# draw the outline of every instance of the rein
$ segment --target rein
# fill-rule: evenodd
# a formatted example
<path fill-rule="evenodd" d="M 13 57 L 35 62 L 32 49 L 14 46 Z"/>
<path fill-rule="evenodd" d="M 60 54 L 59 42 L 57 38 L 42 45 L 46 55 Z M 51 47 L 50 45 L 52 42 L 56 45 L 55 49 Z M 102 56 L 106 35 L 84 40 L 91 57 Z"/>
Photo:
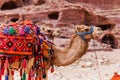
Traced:
<path fill-rule="evenodd" d="M 90 30 L 89 32 L 81 32 L 83 33 L 79 32 L 76 32 L 77 35 L 81 36 L 82 40 L 85 41 L 86 41 L 85 37 L 83 36 L 90 34 L 91 34 L 92 37 L 93 29 L 93 25 L 92 27 L 91 25 Z"/>
<path fill-rule="evenodd" d="M 97 55 L 96 51 L 95 42 L 93 38 L 94 51 L 96 62 L 97 69 L 99 80 L 102 80 L 100 70 L 100 68 Z"/>

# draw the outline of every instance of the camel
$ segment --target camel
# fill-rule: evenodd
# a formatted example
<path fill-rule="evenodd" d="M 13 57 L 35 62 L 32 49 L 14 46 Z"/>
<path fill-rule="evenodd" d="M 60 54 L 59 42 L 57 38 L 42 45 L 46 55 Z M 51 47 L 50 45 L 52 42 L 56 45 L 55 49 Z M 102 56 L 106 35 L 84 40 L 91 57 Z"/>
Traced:
<path fill-rule="evenodd" d="M 76 25 L 75 28 L 75 34 L 73 34 L 73 35 L 70 42 L 69 46 L 66 48 L 61 48 L 54 45 L 53 44 L 54 56 L 54 63 L 52 63 L 56 66 L 66 66 L 71 64 L 80 58 L 84 55 L 85 55 L 86 52 L 88 47 L 88 43 L 92 38 L 96 39 L 102 34 L 102 30 L 98 27 L 91 27 L 84 25 Z M 29 73 L 32 68 L 34 64 L 34 57 L 30 57 L 32 58 L 29 58 L 29 60 L 25 69 L 25 72 L 28 73 Z M 51 65 L 51 60 L 48 58 L 50 58 L 48 55 L 47 60 L 46 66 L 45 68 L 45 72 L 48 73 L 46 72 L 50 69 Z M 18 61 L 14 62 L 13 62 L 10 67 L 15 68 L 15 69 L 20 68 L 19 65 L 20 67 L 20 62 L 16 62 Z M 49 74 L 46 74 L 46 75 L 46 79 L 45 77 L 44 80 L 48 80 L 47 75 Z M 9 70 L 11 70 L 10 68 Z"/>
<path fill-rule="evenodd" d="M 97 39 L 97 37 L 98 37 L 102 34 L 102 30 L 100 28 L 96 27 L 93 28 L 94 30 L 92 34 L 89 34 L 84 36 L 86 40 L 85 42 L 82 38 L 81 40 L 81 36 L 74 34 L 72 38 L 69 46 L 67 47 L 69 48 L 64 49 L 56 48 L 58 47 L 54 46 L 55 58 L 56 56 L 54 64 L 58 66 L 66 66 L 74 62 L 78 59 L 82 57 L 86 52 L 88 47 L 88 41 L 89 43 L 90 39 L 94 38 Z M 83 32 L 90 31 L 90 27 L 84 25 L 78 26 L 77 24 L 76 29 L 75 31 L 78 32 Z"/>
<path fill-rule="evenodd" d="M 54 45 L 53 46 L 55 56 L 54 65 L 57 66 L 66 66 L 71 64 L 80 58 L 84 55 L 85 55 L 86 52 L 88 48 L 88 42 L 91 41 L 89 40 L 93 38 L 96 39 L 103 33 L 101 29 L 102 28 L 97 27 L 93 27 L 93 32 L 89 34 L 84 35 L 84 39 L 85 39 L 84 41 L 80 35 L 78 35 L 79 33 L 88 32 L 90 31 L 91 27 L 90 27 L 83 25 L 77 25 L 75 31 L 76 31 L 72 38 L 71 39 L 70 44 L 67 48 L 63 49 L 65 48 L 60 48 Z M 29 70 L 32 66 L 34 62 L 34 61 L 33 57 L 29 62 L 28 64 L 27 71 L 29 71 Z M 50 67 L 50 63 L 48 60 L 47 68 L 46 69 L 46 73 L 47 71 Z M 44 79 L 47 80 L 48 80 L 48 78 Z"/>
<path fill-rule="evenodd" d="M 61 33 L 59 28 L 53 28 L 48 25 L 41 25 L 40 28 L 41 32 L 47 36 L 48 38 L 49 39 L 53 41 L 55 37 L 60 37 L 60 35 Z"/>

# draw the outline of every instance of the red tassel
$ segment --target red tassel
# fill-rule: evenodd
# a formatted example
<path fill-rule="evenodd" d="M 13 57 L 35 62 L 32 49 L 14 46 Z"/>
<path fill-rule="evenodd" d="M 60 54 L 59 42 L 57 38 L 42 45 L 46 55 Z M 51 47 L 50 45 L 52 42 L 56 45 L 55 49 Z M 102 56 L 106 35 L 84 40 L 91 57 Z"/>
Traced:
<path fill-rule="evenodd" d="M 4 72 L 5 68 L 3 67 L 2 66 L 1 74 L 4 75 Z"/>
<path fill-rule="evenodd" d="M 54 67 L 51 68 L 51 73 L 55 72 L 54 71 Z"/>
<path fill-rule="evenodd" d="M 35 80 L 37 80 L 38 77 L 35 77 Z"/>
<path fill-rule="evenodd" d="M 11 73 L 13 77 L 14 74 L 14 71 L 12 69 Z"/>
<path fill-rule="evenodd" d="M 20 75 L 22 78 L 22 69 L 20 69 Z"/>
<path fill-rule="evenodd" d="M 22 65 L 23 68 L 25 69 L 27 66 L 27 61 L 28 60 L 24 59 Z"/>
<path fill-rule="evenodd" d="M 42 80 L 41 74 L 39 77 L 39 80 Z"/>
<path fill-rule="evenodd" d="M 16 57 L 14 56 L 12 57 L 11 58 L 11 62 L 15 61 L 16 59 Z"/>
<path fill-rule="evenodd" d="M 0 80 L 2 80 L 2 72 L 1 74 L 2 69 L 0 68 Z M 2 62 L 0 58 L 0 67 L 1 67 L 2 64 L 1 63 Z"/>
<path fill-rule="evenodd" d="M 0 71 L 0 80 L 2 80 L 2 75 Z"/>
<path fill-rule="evenodd" d="M 14 72 L 15 71 L 11 70 L 12 80 L 14 80 Z"/>
<path fill-rule="evenodd" d="M 34 75 L 35 73 L 32 69 L 30 74 L 31 76 L 31 80 L 34 80 L 35 75 L 34 77 Z"/>
<path fill-rule="evenodd" d="M 28 80 L 31 80 L 31 73 L 30 71 L 28 78 Z"/>

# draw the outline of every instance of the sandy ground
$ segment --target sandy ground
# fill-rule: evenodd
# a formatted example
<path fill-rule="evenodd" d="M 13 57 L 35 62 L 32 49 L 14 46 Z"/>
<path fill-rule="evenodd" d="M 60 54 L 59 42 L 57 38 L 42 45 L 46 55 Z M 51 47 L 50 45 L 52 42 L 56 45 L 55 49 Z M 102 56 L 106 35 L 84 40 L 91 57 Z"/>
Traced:
<path fill-rule="evenodd" d="M 115 49 L 112 51 L 96 51 L 96 52 L 98 59 L 96 60 L 95 56 L 95 52 L 87 52 L 86 55 L 85 55 L 80 59 L 78 60 L 74 63 L 68 66 L 63 67 L 61 66 L 62 67 L 57 67 L 56 66 L 55 71 L 54 73 L 50 73 L 49 71 L 49 80 L 110 80 L 114 73 L 115 72 L 116 72 L 120 73 L 120 49 Z M 98 68 L 99 67 L 100 75 L 99 77 Z M 97 60 L 99 64 L 97 66 Z"/>
<path fill-rule="evenodd" d="M 65 66 L 55 67 L 55 69 L 54 73 L 51 73 L 50 70 L 48 74 L 49 80 L 110 80 L 114 73 L 114 72 L 118 72 L 120 75 L 120 49 L 115 49 L 112 51 L 106 51 L 100 50 L 102 51 L 96 51 L 97 57 L 98 59 L 95 58 L 95 52 L 88 52 L 81 58 L 72 64 L 68 66 Z M 21 80 L 20 77 L 19 71 L 15 71 L 14 80 Z M 100 75 L 99 77 L 98 68 L 99 67 Z M 97 60 L 99 64 L 97 66 Z M 6 80 L 4 78 L 4 76 L 2 80 Z"/>

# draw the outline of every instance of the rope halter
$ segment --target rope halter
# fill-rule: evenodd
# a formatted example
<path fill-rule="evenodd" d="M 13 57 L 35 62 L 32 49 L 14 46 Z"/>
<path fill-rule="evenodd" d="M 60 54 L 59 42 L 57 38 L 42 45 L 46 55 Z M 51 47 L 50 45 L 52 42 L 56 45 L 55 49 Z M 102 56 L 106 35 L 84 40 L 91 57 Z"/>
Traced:
<path fill-rule="evenodd" d="M 83 36 L 90 34 L 94 33 L 93 32 L 93 26 L 90 26 L 90 31 L 88 32 L 76 32 L 77 35 L 81 36 L 82 40 L 85 41 L 86 41 L 85 37 Z M 91 36 L 92 36 L 92 35 L 91 34 Z"/>

